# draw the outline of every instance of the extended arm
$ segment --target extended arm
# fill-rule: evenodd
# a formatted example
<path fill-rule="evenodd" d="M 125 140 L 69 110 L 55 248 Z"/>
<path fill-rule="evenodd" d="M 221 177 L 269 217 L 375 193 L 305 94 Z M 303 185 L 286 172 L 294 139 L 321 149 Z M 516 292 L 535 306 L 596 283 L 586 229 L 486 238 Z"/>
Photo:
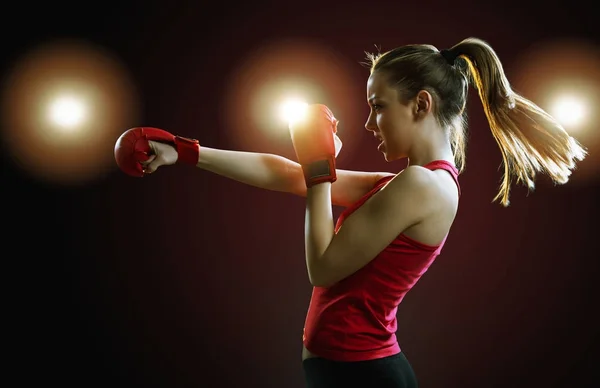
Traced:
<path fill-rule="evenodd" d="M 170 165 L 180 162 L 191 165 L 249 185 L 264 189 L 290 193 L 301 196 L 306 196 L 307 188 L 301 165 L 284 157 L 273 154 L 225 150 L 201 146 L 197 141 L 179 137 L 159 128 L 137 127 L 127 131 L 119 138 L 115 147 L 115 157 L 120 168 L 127 174 L 140 177 L 154 172 L 161 166 Z M 372 188 L 376 181 L 391 173 L 381 172 L 368 172 L 341 170 L 336 169 L 338 180 L 332 185 L 331 200 L 334 205 L 349 206 Z"/>

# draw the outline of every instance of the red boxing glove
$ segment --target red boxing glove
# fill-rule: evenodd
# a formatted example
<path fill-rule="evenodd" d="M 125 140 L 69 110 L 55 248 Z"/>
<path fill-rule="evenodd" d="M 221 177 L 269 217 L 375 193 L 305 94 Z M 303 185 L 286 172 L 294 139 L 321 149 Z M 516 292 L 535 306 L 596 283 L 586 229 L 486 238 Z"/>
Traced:
<path fill-rule="evenodd" d="M 143 166 L 139 163 L 149 159 L 151 152 L 149 141 L 154 141 L 169 144 L 175 147 L 178 153 L 177 163 L 181 163 L 193 165 L 197 165 L 199 154 L 199 143 L 197 140 L 176 136 L 168 132 L 161 129 L 150 127 L 136 127 L 125 131 L 117 140 L 114 150 L 115 159 L 117 164 L 122 171 L 131 176 L 140 177 L 144 176 Z"/>
<path fill-rule="evenodd" d="M 335 182 L 337 178 L 336 174 L 335 157 L 335 150 L 334 135 L 337 131 L 338 120 L 334 116 L 330 109 L 326 106 L 321 104 L 316 104 L 308 106 L 305 117 L 298 121 L 290 123 L 290 130 L 293 144 L 298 161 L 302 167 L 307 188 L 323 182 Z"/>

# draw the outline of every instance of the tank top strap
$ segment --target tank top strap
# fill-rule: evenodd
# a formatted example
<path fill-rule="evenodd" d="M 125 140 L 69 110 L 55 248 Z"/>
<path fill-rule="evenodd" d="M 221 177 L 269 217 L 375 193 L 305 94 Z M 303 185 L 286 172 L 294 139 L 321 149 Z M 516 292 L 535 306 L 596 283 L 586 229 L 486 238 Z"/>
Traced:
<path fill-rule="evenodd" d="M 453 178 L 457 186 L 459 197 L 461 193 L 460 186 L 458 180 L 459 172 L 455 165 L 445 160 L 435 160 L 423 166 L 433 171 L 434 170 L 441 169 L 445 170 L 449 172 Z"/>

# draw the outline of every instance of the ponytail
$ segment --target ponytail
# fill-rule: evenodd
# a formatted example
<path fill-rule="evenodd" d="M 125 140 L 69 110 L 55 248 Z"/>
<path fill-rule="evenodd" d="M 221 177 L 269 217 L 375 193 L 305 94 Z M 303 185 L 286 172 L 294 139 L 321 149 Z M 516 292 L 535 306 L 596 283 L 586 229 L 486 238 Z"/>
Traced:
<path fill-rule="evenodd" d="M 493 201 L 499 201 L 504 206 L 509 206 L 509 196 L 511 184 L 515 181 L 528 187 L 529 190 L 534 190 L 536 174 L 541 173 L 548 175 L 555 184 L 563 184 L 567 182 L 576 162 L 584 159 L 587 154 L 586 150 L 551 116 L 535 104 L 513 91 L 505 75 L 501 62 L 492 48 L 485 42 L 476 38 L 469 38 L 462 41 L 444 53 L 446 58 L 449 51 L 453 56 L 465 60 L 468 67 L 466 75 L 470 83 L 478 92 L 493 136 L 499 146 L 502 155 L 504 172 L 499 191 Z"/>

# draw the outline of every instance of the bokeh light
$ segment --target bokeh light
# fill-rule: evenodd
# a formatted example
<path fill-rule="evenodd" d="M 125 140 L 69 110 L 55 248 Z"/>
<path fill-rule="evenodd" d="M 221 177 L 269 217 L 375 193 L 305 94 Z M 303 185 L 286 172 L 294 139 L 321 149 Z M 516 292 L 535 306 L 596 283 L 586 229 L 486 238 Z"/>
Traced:
<path fill-rule="evenodd" d="M 561 40 L 539 44 L 529 49 L 515 64 L 515 74 L 510 75 L 514 89 L 543 108 L 561 123 L 567 131 L 581 143 L 588 150 L 588 156 L 580 162 L 571 179 L 575 182 L 585 182 L 600 179 L 600 115 L 595 107 L 600 106 L 600 46 L 589 42 L 576 40 Z"/>
<path fill-rule="evenodd" d="M 586 102 L 584 98 L 579 98 L 575 96 L 562 95 L 562 96 L 557 97 L 554 103 L 551 107 L 549 113 L 553 115 L 561 124 L 567 128 L 575 129 L 582 125 L 586 118 L 587 110 Z"/>
<path fill-rule="evenodd" d="M 4 80 L 2 95 L 2 134 L 12 159 L 22 168 L 37 178 L 58 184 L 80 184 L 97 178 L 115 168 L 112 150 L 117 137 L 126 129 L 135 125 L 139 115 L 138 102 L 134 86 L 126 70 L 115 56 L 100 47 L 82 41 L 64 40 L 39 46 L 28 52 L 14 64 L 9 75 Z"/>
<path fill-rule="evenodd" d="M 293 122 L 298 121 L 303 118 L 305 114 L 308 107 L 308 104 L 302 100 L 298 99 L 288 99 L 281 103 L 280 110 L 280 115 L 283 121 L 287 124 Z"/>
<path fill-rule="evenodd" d="M 53 121 L 58 126 L 65 129 L 75 128 L 79 125 L 81 125 L 86 113 L 86 108 L 81 100 L 75 97 L 70 97 L 63 96 L 55 98 L 57 99 L 49 105 L 49 119 Z"/>
<path fill-rule="evenodd" d="M 307 104 L 326 104 L 340 121 L 339 132 L 344 141 L 344 148 L 350 152 L 355 143 L 350 136 L 344 137 L 345 132 L 364 131 L 362 124 L 366 118 L 357 107 L 365 105 L 364 93 L 368 71 L 358 61 L 354 62 L 338 55 L 331 49 L 310 41 L 298 40 L 283 40 L 266 44 L 242 59 L 229 77 L 229 82 L 225 92 L 221 115 L 227 129 L 227 135 L 235 148 L 251 151 L 284 153 L 291 144 L 288 128 L 289 121 L 282 119 L 282 108 L 293 101 L 292 106 L 300 101 Z M 361 123 L 355 128 L 349 128 L 349 123 Z"/>

